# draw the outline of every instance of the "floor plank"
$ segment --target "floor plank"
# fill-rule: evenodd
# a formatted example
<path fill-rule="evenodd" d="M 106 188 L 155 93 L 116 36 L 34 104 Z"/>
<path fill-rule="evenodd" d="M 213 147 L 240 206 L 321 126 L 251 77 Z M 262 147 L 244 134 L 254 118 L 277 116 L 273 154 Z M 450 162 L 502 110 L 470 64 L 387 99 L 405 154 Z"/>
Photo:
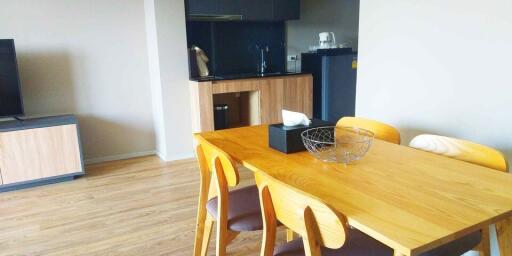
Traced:
<path fill-rule="evenodd" d="M 0 255 L 137 255 L 192 255 L 197 199 L 199 188 L 199 173 L 196 162 L 192 160 L 167 163 L 155 156 L 151 156 L 87 166 L 87 175 L 74 181 L 0 194 Z M 251 232 L 239 236 L 228 248 L 228 255 L 259 255 L 261 232 Z M 241 186 L 253 184 L 252 173 L 247 170 L 241 170 Z M 214 255 L 214 234 L 208 255 Z M 284 241 L 284 233 L 280 229 L 279 240 Z"/>

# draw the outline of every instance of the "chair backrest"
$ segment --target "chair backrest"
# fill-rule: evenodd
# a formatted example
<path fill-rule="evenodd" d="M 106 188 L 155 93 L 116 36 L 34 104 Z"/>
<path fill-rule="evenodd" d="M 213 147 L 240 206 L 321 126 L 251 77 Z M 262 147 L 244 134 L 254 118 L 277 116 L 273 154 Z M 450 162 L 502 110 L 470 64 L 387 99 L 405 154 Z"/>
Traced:
<path fill-rule="evenodd" d="M 340 248 L 344 243 L 346 238 L 347 224 L 347 220 L 345 216 L 335 211 L 318 199 L 279 181 L 263 173 L 256 172 L 255 177 L 260 193 L 260 197 L 263 215 L 265 234 L 272 231 L 267 229 L 270 225 L 267 224 L 275 219 L 290 229 L 299 234 L 303 237 L 306 251 L 306 255 L 317 255 L 309 253 L 307 248 L 314 250 L 310 244 L 317 244 L 317 250 L 322 246 L 334 249 Z"/>
<path fill-rule="evenodd" d="M 459 139 L 442 136 L 425 134 L 415 137 L 410 143 L 410 147 L 430 152 L 479 165 L 502 171 L 508 171 L 508 163 L 503 153 L 493 148 L 472 142 Z"/>
<path fill-rule="evenodd" d="M 373 120 L 357 117 L 343 117 L 338 121 L 336 126 L 341 127 L 355 127 L 365 129 L 370 131 L 375 134 L 375 138 L 383 140 L 391 143 L 400 144 L 400 135 L 399 131 L 395 128 L 391 126 L 381 122 Z"/>
<path fill-rule="evenodd" d="M 199 166 L 202 172 L 213 172 L 217 167 L 217 169 L 221 168 L 225 178 L 228 186 L 237 186 L 239 183 L 239 173 L 235 163 L 231 157 L 226 153 L 219 148 L 215 146 L 207 141 L 199 137 L 195 137 L 199 143 L 196 149 L 197 157 L 199 162 Z"/>

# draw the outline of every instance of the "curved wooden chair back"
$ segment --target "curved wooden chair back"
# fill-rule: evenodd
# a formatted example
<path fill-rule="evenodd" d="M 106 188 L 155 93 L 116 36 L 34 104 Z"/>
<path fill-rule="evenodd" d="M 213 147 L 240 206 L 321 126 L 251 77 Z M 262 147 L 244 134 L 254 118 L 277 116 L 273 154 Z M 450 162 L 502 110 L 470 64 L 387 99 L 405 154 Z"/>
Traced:
<path fill-rule="evenodd" d="M 235 163 L 231 157 L 223 151 L 207 141 L 203 140 L 198 140 L 199 144 L 196 149 L 196 152 L 199 163 L 199 166 L 202 173 L 207 171 L 209 173 L 218 170 L 222 172 L 226 180 L 228 186 L 233 187 L 239 185 L 239 173 Z"/>
<path fill-rule="evenodd" d="M 509 167 L 507 160 L 503 153 L 493 148 L 472 142 L 459 139 L 436 135 L 424 134 L 416 137 L 409 143 L 410 147 L 471 163 L 497 170 L 507 172 Z M 501 256 L 512 256 L 512 218 L 508 218 L 496 223 L 496 227 L 500 252 Z M 490 255 L 490 250 L 489 229 L 483 229 L 482 242 L 476 249 L 480 252 L 480 255 Z"/>
<path fill-rule="evenodd" d="M 263 214 L 264 230 L 264 237 L 261 255 L 272 255 L 275 242 L 275 232 L 277 224 L 277 220 L 290 229 L 302 236 L 306 255 L 320 255 L 320 248 L 322 246 L 334 249 L 340 248 L 345 242 L 347 229 L 347 221 L 346 217 L 338 213 L 316 198 L 291 187 L 262 173 L 255 173 L 256 182 L 260 192 L 260 201 Z"/>
<path fill-rule="evenodd" d="M 381 122 L 373 120 L 357 117 L 343 117 L 337 122 L 336 127 L 355 127 L 365 129 L 371 131 L 375 134 L 375 138 L 383 140 L 391 143 L 400 144 L 401 139 L 399 131 L 395 128 L 391 126 Z"/>
<path fill-rule="evenodd" d="M 409 146 L 414 148 L 433 153 L 468 162 L 501 171 L 508 171 L 508 163 L 503 153 L 493 148 L 472 142 L 459 139 L 442 136 L 425 134 L 416 137 L 410 142 Z"/>
<path fill-rule="evenodd" d="M 221 256 L 226 255 L 226 248 L 228 243 L 239 233 L 228 231 L 228 215 L 229 187 L 233 187 L 239 185 L 239 173 L 235 163 L 229 155 L 219 148 L 213 145 L 200 137 L 196 136 L 198 143 L 196 151 L 200 172 L 200 188 L 198 210 L 194 251 L 194 256 L 202 256 L 206 255 L 212 229 L 213 223 L 217 221 L 217 238 L 216 255 Z M 216 196 L 218 204 L 217 209 L 217 217 L 215 220 L 210 216 L 208 216 L 206 206 L 208 201 Z M 212 182 L 216 186 L 210 186 Z"/>

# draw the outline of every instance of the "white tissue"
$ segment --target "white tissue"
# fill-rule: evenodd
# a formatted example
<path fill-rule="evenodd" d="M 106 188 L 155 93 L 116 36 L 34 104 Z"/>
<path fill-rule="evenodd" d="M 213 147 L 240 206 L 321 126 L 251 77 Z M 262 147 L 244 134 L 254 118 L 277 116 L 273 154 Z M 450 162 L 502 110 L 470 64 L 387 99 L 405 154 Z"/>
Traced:
<path fill-rule="evenodd" d="M 283 124 L 286 126 L 293 126 L 302 125 L 309 126 L 311 122 L 311 121 L 306 115 L 302 113 L 285 110 L 282 110 Z"/>

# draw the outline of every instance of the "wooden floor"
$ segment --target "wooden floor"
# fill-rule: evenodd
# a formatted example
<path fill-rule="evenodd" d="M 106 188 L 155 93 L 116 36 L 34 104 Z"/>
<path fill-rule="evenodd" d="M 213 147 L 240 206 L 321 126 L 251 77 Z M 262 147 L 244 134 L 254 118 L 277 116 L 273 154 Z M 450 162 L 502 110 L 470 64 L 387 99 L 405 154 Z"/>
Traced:
<path fill-rule="evenodd" d="M 74 181 L 0 194 L 0 255 L 171 255 L 192 255 L 198 190 L 199 186 L 199 173 L 196 162 L 192 160 L 169 163 L 163 162 L 153 156 L 87 166 L 87 175 Z M 240 235 L 228 248 L 229 255 L 258 255 L 261 236 L 260 231 Z M 242 187 L 252 183 L 252 174 L 247 170 L 241 172 Z M 214 234 L 208 255 L 214 255 Z M 279 235 L 280 242 L 284 240 L 282 229 Z"/>

